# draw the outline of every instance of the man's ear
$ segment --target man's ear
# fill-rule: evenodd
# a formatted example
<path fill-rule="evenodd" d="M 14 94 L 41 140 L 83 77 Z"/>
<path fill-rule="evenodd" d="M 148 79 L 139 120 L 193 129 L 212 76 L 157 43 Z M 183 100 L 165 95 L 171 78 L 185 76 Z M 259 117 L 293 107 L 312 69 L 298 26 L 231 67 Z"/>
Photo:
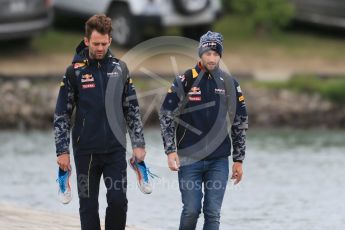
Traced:
<path fill-rule="evenodd" d="M 86 37 L 84 37 L 84 44 L 87 46 L 89 46 L 89 39 Z"/>

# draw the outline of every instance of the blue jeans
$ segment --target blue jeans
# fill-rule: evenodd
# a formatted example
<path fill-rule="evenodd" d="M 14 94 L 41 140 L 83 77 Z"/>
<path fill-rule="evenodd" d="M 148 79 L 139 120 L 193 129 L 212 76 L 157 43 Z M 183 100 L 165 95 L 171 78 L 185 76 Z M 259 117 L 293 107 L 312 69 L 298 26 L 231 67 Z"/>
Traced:
<path fill-rule="evenodd" d="M 192 164 L 181 167 L 178 173 L 179 185 L 182 198 L 183 208 L 180 221 L 180 230 L 195 230 L 196 228 L 198 218 L 201 211 L 203 194 L 202 187 L 204 187 L 204 192 L 203 211 L 205 220 L 203 230 L 218 230 L 220 223 L 220 212 L 229 174 L 229 159 L 226 157 L 217 159 L 199 161 Z"/>

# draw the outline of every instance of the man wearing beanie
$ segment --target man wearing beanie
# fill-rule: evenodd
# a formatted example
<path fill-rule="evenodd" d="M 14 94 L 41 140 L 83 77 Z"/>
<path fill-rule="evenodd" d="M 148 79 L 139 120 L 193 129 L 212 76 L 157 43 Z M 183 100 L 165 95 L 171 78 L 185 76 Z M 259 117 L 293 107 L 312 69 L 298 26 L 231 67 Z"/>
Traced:
<path fill-rule="evenodd" d="M 233 161 L 231 178 L 235 184 L 240 183 L 242 176 L 242 164 L 245 157 L 245 149 L 246 131 L 248 127 L 248 119 L 244 97 L 237 81 L 218 67 L 223 51 L 223 39 L 221 34 L 209 31 L 201 37 L 198 51 L 200 60 L 195 67 L 186 71 L 183 75 L 176 77 L 162 105 L 160 113 L 160 122 L 165 151 L 167 155 L 169 168 L 173 171 L 178 171 L 179 186 L 182 197 L 183 208 L 180 220 L 180 230 L 196 230 L 197 221 L 202 208 L 204 215 L 204 230 L 214 230 L 219 229 L 220 221 L 220 212 L 229 174 L 229 158 L 232 150 L 232 157 Z"/>

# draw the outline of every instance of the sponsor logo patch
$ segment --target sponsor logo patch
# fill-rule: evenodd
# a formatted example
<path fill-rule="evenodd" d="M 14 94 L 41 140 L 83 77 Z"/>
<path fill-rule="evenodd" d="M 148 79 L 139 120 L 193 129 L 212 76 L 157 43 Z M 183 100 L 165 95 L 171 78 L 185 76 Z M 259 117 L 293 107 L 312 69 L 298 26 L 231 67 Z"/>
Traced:
<path fill-rule="evenodd" d="M 81 81 L 82 83 L 89 82 L 93 82 L 94 80 L 93 76 L 90 74 L 85 74 L 83 75 L 82 76 Z"/>
<path fill-rule="evenodd" d="M 208 47 L 216 47 L 217 45 L 217 43 L 212 41 L 211 42 L 207 42 L 203 44 L 202 45 L 203 48 Z"/>
<path fill-rule="evenodd" d="M 225 93 L 225 89 L 217 89 L 216 87 L 215 92 L 217 94 L 219 94 L 224 95 Z"/>
<path fill-rule="evenodd" d="M 242 91 L 241 92 L 241 87 L 239 85 L 237 88 L 237 92 L 241 93 Z"/>
<path fill-rule="evenodd" d="M 91 84 L 83 84 L 82 87 L 83 89 L 94 88 L 95 88 L 96 85 L 93 83 L 89 83 Z"/>
<path fill-rule="evenodd" d="M 194 97 L 189 97 L 189 101 L 201 101 L 201 96 L 192 96 Z"/>
<path fill-rule="evenodd" d="M 192 87 L 188 93 L 188 95 L 192 96 L 195 95 L 201 95 L 201 91 L 199 87 Z"/>
<path fill-rule="evenodd" d="M 185 80 L 185 75 L 181 75 L 183 76 L 177 76 L 180 78 L 181 82 L 184 82 Z"/>
<path fill-rule="evenodd" d="M 108 78 L 109 77 L 117 77 L 119 74 L 117 71 L 115 72 L 113 72 L 107 73 Z"/>
<path fill-rule="evenodd" d="M 86 64 L 82 62 L 83 63 L 74 63 L 73 67 L 76 69 L 79 68 L 84 67 Z"/>

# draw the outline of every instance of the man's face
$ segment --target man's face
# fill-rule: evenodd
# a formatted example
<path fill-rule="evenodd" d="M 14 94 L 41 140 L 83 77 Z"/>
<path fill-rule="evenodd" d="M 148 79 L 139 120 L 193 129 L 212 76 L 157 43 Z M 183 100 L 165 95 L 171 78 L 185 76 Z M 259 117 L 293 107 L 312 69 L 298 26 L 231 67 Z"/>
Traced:
<path fill-rule="evenodd" d="M 215 51 L 211 50 L 204 52 L 201 57 L 201 61 L 204 67 L 210 71 L 214 70 L 219 64 L 220 59 L 220 55 Z"/>
<path fill-rule="evenodd" d="M 85 45 L 89 47 L 89 55 L 91 59 L 99 60 L 103 59 L 106 54 L 111 43 L 111 39 L 108 34 L 105 35 L 100 33 L 95 30 L 91 33 L 91 34 L 90 38 L 84 37 L 84 39 Z"/>

